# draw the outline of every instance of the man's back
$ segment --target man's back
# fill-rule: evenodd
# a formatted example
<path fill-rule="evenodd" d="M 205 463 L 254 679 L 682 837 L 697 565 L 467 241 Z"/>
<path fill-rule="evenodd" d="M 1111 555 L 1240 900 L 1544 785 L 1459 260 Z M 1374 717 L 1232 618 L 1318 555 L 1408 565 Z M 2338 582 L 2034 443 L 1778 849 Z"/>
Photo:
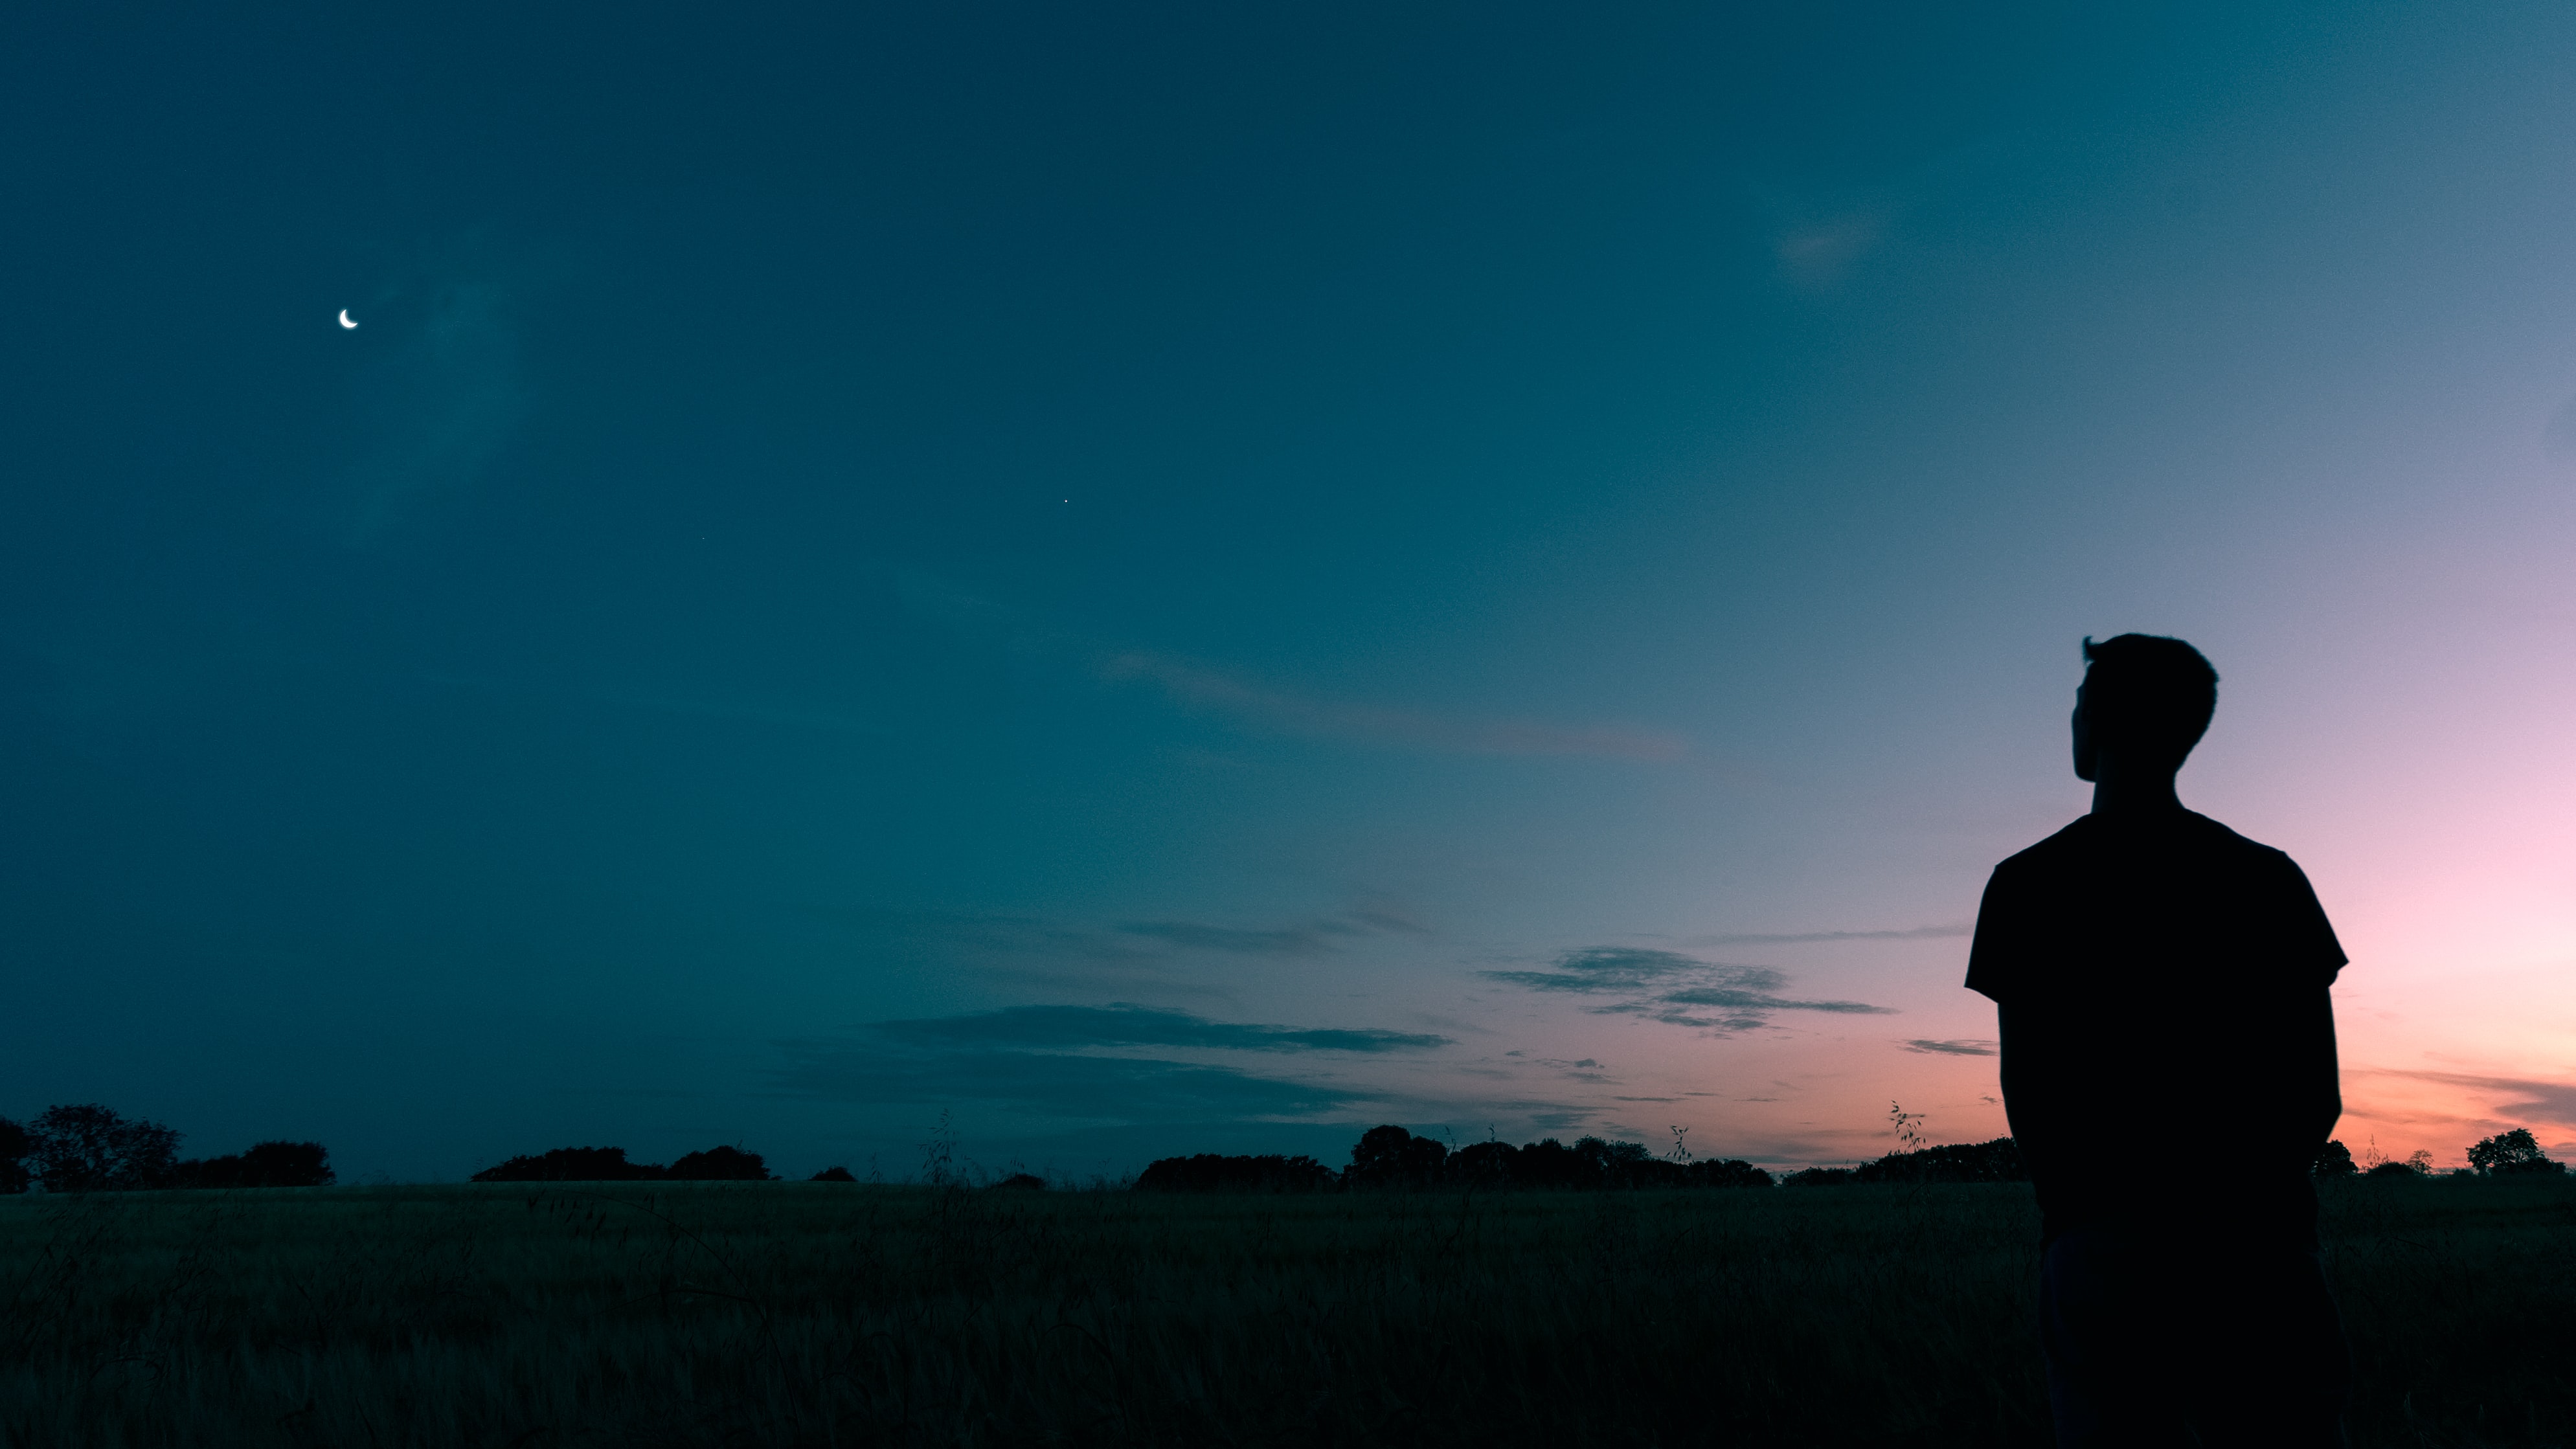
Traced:
<path fill-rule="evenodd" d="M 2346 960 L 2306 879 L 2291 860 L 2181 806 L 2175 778 L 2215 715 L 2218 675 L 2199 652 L 2179 639 L 2127 634 L 2083 648 L 2088 667 L 2069 725 L 2075 775 L 2094 786 L 2093 813 L 1996 867 L 1981 908 L 1967 984 L 1998 1002 L 2005 1104 L 2044 1213 L 2041 1312 L 2053 1417 L 2061 1449 L 2196 1442 L 2208 1448 L 2321 1449 L 2340 1445 L 2350 1363 L 2316 1246 L 2316 1201 L 2307 1173 L 2340 1111 L 2329 986 Z"/>
<path fill-rule="evenodd" d="M 2231 1233 L 2313 1235 L 2314 1204 L 2307 1171 L 2340 1110 L 2329 987 L 2345 958 L 2307 880 L 2290 858 L 2192 812 L 2134 818 L 2085 817 L 1996 867 L 1981 907 L 1967 984 L 1999 1003 L 2006 1105 L 2053 1237 L 2072 1227 L 2151 1218 Z"/>

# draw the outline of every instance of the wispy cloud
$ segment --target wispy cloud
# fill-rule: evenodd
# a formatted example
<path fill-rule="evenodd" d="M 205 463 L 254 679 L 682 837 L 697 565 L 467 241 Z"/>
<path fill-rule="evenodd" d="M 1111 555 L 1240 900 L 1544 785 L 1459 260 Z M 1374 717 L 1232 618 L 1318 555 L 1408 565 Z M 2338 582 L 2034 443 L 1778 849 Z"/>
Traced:
<path fill-rule="evenodd" d="M 1513 1142 L 1567 1130 L 1619 1130 L 1599 1120 L 1611 1101 L 1667 1108 L 1674 1097 L 1651 1086 L 1626 1087 L 1633 1097 L 1576 1102 L 1555 1098 L 1546 1085 L 1459 1061 L 1448 1038 L 1422 1032 L 1241 1022 L 1128 1003 L 1103 1006 L 1043 1005 L 880 1022 L 829 1035 L 781 1042 L 772 1085 L 793 1097 L 870 1106 L 968 1109 L 980 1135 L 1136 1128 L 1137 1159 L 1236 1143 L 1222 1150 L 1273 1150 L 1314 1140 L 1299 1134 L 1340 1123 L 1336 1152 L 1372 1123 L 1391 1121 L 1434 1132 L 1447 1123 L 1466 1136 L 1483 1136 L 1488 1126 Z M 1514 1054 L 1515 1062 L 1586 1094 L 1618 1086 L 1597 1060 L 1533 1060 Z"/>
<path fill-rule="evenodd" d="M 788 1062 L 776 1075 L 778 1086 L 796 1095 L 874 1105 L 986 1103 L 1032 1117 L 1103 1122 L 1167 1122 L 1299 1118 L 1384 1098 L 1382 1093 L 1338 1082 L 1252 1072 L 1235 1066 L 1127 1055 L 1119 1049 L 1136 1047 L 1272 1054 L 1329 1053 L 1369 1056 L 1433 1050 L 1453 1044 L 1443 1036 L 1368 1028 L 1308 1028 L 1216 1020 L 1184 1011 L 1118 1003 L 1106 1006 L 1042 1005 L 875 1023 L 837 1038 L 782 1042 Z"/>
<path fill-rule="evenodd" d="M 1686 938 L 1685 945 L 1702 946 L 1793 944 L 1871 940 L 1906 940 L 1966 937 L 1973 934 L 1973 926 L 1968 924 L 1949 924 L 1897 929 L 1842 930 L 1781 934 L 1721 934 Z"/>
<path fill-rule="evenodd" d="M 1454 1044 L 1444 1036 L 1369 1028 L 1311 1029 L 1213 1020 L 1185 1011 L 1116 1003 L 1102 1007 L 1051 1005 L 1018 1007 L 944 1017 L 881 1022 L 872 1030 L 898 1040 L 1049 1049 L 1125 1046 L 1187 1047 L 1268 1052 L 1325 1051 L 1368 1053 L 1430 1049 Z"/>
<path fill-rule="evenodd" d="M 1146 650 L 1106 647 L 1041 622 L 1009 605 L 920 573 L 901 573 L 895 583 L 909 610 L 965 636 L 1029 655 L 1081 661 L 1096 676 L 1109 682 L 1149 684 L 1166 699 L 1185 708 L 1220 714 L 1253 731 L 1338 741 L 1363 746 L 1491 756 L 1604 758 L 1656 764 L 1678 762 L 1690 754 L 1690 742 L 1676 733 L 1613 725 L 1572 725 L 1508 718 L 1475 718 L 1347 701 L 1317 699 L 1253 681 L 1238 674 Z"/>
<path fill-rule="evenodd" d="M 1568 951 L 1557 958 L 1552 969 L 1536 971 L 1487 970 L 1483 976 L 1536 990 L 1590 994 L 1608 992 L 1627 993 L 1660 989 L 1679 980 L 1731 973 L 1743 980 L 1754 972 L 1778 977 L 1764 968 L 1720 966 L 1670 951 L 1639 948 L 1603 947 Z"/>
<path fill-rule="evenodd" d="M 2576 1128 L 2576 1084 L 2541 1080 L 2417 1070 L 2381 1069 L 2356 1069 L 2362 1071 L 2465 1088 L 2491 1096 L 2490 1109 L 2504 1119 Z"/>
<path fill-rule="evenodd" d="M 1181 948 L 1249 955 L 1312 955 L 1331 950 L 1334 938 L 1359 935 L 1359 928 L 1347 922 L 1329 920 L 1285 927 L 1252 929 L 1226 927 L 1183 921 L 1121 922 L 1115 929 L 1126 935 L 1160 940 Z"/>
<path fill-rule="evenodd" d="M 1892 1014 L 1892 1009 L 1859 1002 L 1787 998 L 1776 993 L 1788 983 L 1784 973 L 1766 967 L 1710 962 L 1671 951 L 1625 947 L 1597 947 L 1565 952 L 1547 970 L 1487 970 L 1482 976 L 1535 991 L 1622 998 L 1587 1009 L 1596 1014 L 1637 1014 L 1663 1022 L 1730 1034 L 1768 1025 L 1772 1015 L 1786 1010 L 1846 1014 Z"/>
<path fill-rule="evenodd" d="M 1147 653 L 1122 653 L 1105 660 L 1100 671 L 1107 680 L 1150 682 L 1178 704 L 1222 713 L 1259 730 L 1370 745 L 1497 756 L 1581 756 L 1651 763 L 1676 762 L 1688 753 L 1688 742 L 1675 734 L 1611 726 L 1567 726 L 1517 720 L 1479 720 L 1347 702 L 1317 700 L 1257 685 L 1231 675 Z"/>
<path fill-rule="evenodd" d="M 1997 1054 L 1997 1042 L 1983 1039 L 1952 1039 L 1948 1040 L 1908 1039 L 1902 1044 L 1905 1050 L 1918 1053 L 1969 1056 L 1993 1056 Z"/>
<path fill-rule="evenodd" d="M 1773 251 L 1784 278 L 1804 287 L 1824 287 L 1840 280 L 1858 259 L 1876 247 L 1886 233 L 1889 217 L 1884 209 L 1870 208 L 1787 229 L 1774 238 Z"/>
<path fill-rule="evenodd" d="M 1278 925 L 1240 926 L 1177 919 L 1120 921 L 1108 932 L 1120 941 L 1115 950 L 1133 951 L 1132 942 L 1153 942 L 1179 953 L 1215 953 L 1246 956 L 1314 956 L 1334 951 L 1373 935 L 1425 935 L 1430 930 L 1404 914 L 1399 907 L 1382 900 L 1372 900 L 1342 913 Z M 1089 934 L 1071 927 L 1073 938 Z"/>
<path fill-rule="evenodd" d="M 1203 975 L 1186 972 L 1188 963 L 1214 955 L 1260 958 L 1313 957 L 1361 945 L 1372 937 L 1424 935 L 1430 931 L 1391 901 L 1373 897 L 1342 913 L 1277 924 L 1237 925 L 1180 919 L 1140 920 L 1100 924 L 1027 917 L 906 912 L 816 912 L 827 919 L 968 969 L 1018 976 L 1064 988 L 1128 991 L 1206 990 Z"/>
<path fill-rule="evenodd" d="M 1414 917 L 1400 902 L 1388 897 L 1376 897 L 1364 901 L 1347 913 L 1350 920 L 1374 930 L 1395 934 L 1430 935 L 1433 929 Z"/>

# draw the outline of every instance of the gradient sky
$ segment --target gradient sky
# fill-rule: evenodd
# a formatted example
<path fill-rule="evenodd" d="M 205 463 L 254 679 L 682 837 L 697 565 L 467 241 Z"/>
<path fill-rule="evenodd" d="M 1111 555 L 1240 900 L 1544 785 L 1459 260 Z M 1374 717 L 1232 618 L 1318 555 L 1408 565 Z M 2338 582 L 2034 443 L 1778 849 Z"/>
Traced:
<path fill-rule="evenodd" d="M 2087 807 L 2063 739 L 2082 637 L 2142 629 L 2196 641 L 2225 680 L 2184 800 L 2304 863 L 2354 959 L 2339 988 L 2349 1144 L 2441 1160 L 2510 1125 L 2576 1151 L 2576 91 L 2576 12 L 2522 7 L 1583 9 L 1482 5 L 542 11 L 17 10 L 0 28 L 0 923 L 0 1114 L 93 1099 L 179 1127 L 196 1153 L 316 1136 L 351 1178 L 455 1179 L 514 1152 L 611 1143 L 647 1159 L 737 1141 L 799 1176 L 831 1162 L 907 1175 L 945 1112 L 965 1158 L 1084 1176 L 1187 1151 L 1311 1151 L 1335 1163 L 1378 1120 L 1469 1139 L 1596 1133 L 1787 1165 L 1885 1152 L 1891 1100 L 1949 1141 L 2000 1134 L 1991 1006 L 1958 985 L 1985 872 Z M 2231 1003 L 2182 961 L 2134 994 L 2181 1039 Z M 2153 1076 L 2104 1123 L 2167 1150 Z"/>

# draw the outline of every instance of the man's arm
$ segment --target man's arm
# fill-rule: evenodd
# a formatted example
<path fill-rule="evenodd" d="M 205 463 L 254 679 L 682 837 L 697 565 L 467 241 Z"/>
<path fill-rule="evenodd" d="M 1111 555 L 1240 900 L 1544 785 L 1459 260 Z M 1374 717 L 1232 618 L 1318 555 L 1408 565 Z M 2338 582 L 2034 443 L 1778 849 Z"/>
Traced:
<path fill-rule="evenodd" d="M 1998 1005 L 2002 1087 L 2009 1126 L 2017 1148 L 2034 1182 L 2056 1182 L 2082 1124 L 2070 1121 L 2072 1093 L 2065 1080 L 2062 1024 L 2048 1020 L 2045 1011 L 2031 1004 L 2008 1001 Z"/>
<path fill-rule="evenodd" d="M 2019 894 L 2005 866 L 1997 866 L 1984 890 L 1973 935 L 1965 986 L 2001 1004 L 2012 994 L 2013 983 L 2021 977 L 2025 938 Z"/>
<path fill-rule="evenodd" d="M 2348 960 L 2310 882 L 2295 862 L 2282 853 L 2279 860 L 2285 874 L 2280 886 L 2282 963 L 2294 994 L 2284 1023 L 2298 1073 L 2293 1084 L 2299 1128 L 2312 1136 L 2314 1149 L 2323 1147 L 2341 1114 L 2339 1063 L 2331 997 L 2327 988 Z"/>
<path fill-rule="evenodd" d="M 2032 990 L 2033 901 L 2010 862 L 1993 872 L 1982 898 L 1973 939 L 1967 985 L 1997 1002 L 2001 1082 L 2009 1127 L 2027 1168 L 2036 1181 L 2054 1181 L 2070 1141 L 2070 1090 L 2066 1082 L 2064 1024 L 2054 1019 L 2043 995 Z"/>
<path fill-rule="evenodd" d="M 2331 996 L 2322 988 L 2311 991 L 2299 1010 L 2296 1027 L 2302 1066 L 2300 1122 L 2318 1150 L 2328 1140 L 2341 1114 L 2339 1063 Z"/>

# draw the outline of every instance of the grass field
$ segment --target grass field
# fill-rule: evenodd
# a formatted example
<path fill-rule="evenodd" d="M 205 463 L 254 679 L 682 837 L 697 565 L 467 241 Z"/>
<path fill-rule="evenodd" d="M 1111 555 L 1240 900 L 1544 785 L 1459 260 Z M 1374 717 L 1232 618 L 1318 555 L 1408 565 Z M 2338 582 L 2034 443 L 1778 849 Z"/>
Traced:
<path fill-rule="evenodd" d="M 762 1183 L 607 1190 L 492 1186 L 106 1194 L 0 1200 L 0 1442 L 13 1449 L 85 1446 L 1036 1445 L 1329 1445 L 2042 1444 L 2046 1425 L 2029 1308 L 2036 1268 L 2034 1217 L 2023 1185 L 1638 1193 L 1206 1197 Z M 2432 1181 L 2334 1183 L 2327 1210 L 2331 1262 L 2361 1362 L 2358 1445 L 2576 1445 L 2576 1188 L 2562 1182 Z"/>

